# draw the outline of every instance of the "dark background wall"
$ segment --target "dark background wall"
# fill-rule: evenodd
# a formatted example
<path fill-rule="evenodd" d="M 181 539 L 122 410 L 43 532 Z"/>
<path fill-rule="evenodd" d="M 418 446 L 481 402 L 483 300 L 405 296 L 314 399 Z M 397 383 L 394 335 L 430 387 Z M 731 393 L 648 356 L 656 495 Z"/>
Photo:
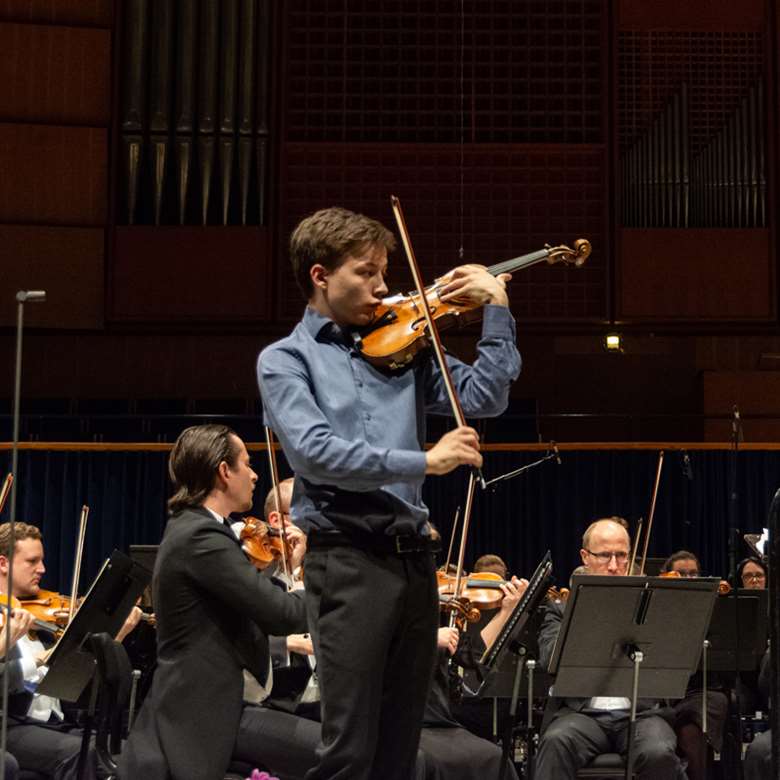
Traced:
<path fill-rule="evenodd" d="M 541 0 L 527 3 L 465 2 L 463 17 L 454 3 L 285 2 L 262 0 L 164 0 L 7 2 L 0 9 L 0 169 L 0 358 L 10 367 L 13 355 L 14 289 L 44 287 L 50 295 L 45 306 L 28 308 L 24 390 L 29 399 L 254 399 L 253 359 L 261 346 L 289 329 L 303 307 L 285 264 L 288 231 L 302 215 L 327 204 L 344 204 L 390 223 L 389 194 L 401 196 L 418 255 L 428 277 L 456 264 L 458 257 L 490 263 L 584 235 L 595 249 L 585 268 L 538 267 L 518 274 L 510 290 L 527 368 L 513 392 L 546 413 L 619 413 L 621 418 L 541 423 L 541 434 L 562 439 L 723 438 L 726 428 L 715 419 L 740 403 L 749 440 L 773 440 L 778 430 L 777 374 L 776 189 L 777 24 L 763 0 L 697 3 Z M 604 355 L 600 337 L 617 328 L 626 338 L 624 355 Z M 452 337 L 452 348 L 467 357 L 474 337 Z M 391 279 L 401 288 L 408 280 L 399 255 Z M 11 371 L 0 379 L 0 396 L 10 398 Z"/>

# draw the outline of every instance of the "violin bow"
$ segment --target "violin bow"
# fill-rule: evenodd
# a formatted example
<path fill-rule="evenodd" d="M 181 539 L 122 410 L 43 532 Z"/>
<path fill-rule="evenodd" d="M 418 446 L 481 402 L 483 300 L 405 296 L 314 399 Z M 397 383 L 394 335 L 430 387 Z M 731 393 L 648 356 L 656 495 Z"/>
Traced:
<path fill-rule="evenodd" d="M 458 426 L 466 426 L 465 417 L 445 358 L 443 346 L 425 293 L 425 289 L 406 225 L 399 198 L 391 194 L 391 204 L 419 299 L 419 303 L 427 325 L 428 333 L 451 405 L 454 416 Z M 465 545 L 469 527 L 475 489 L 478 480 L 484 490 L 485 482 L 480 469 L 471 468 L 463 517 L 463 522 L 456 574 L 454 597 L 459 597 L 462 583 L 462 570 L 465 554 Z M 455 616 L 451 615 L 451 625 Z"/>
<path fill-rule="evenodd" d="M 74 570 L 69 608 L 68 623 L 70 623 L 75 612 L 79 583 L 84 543 L 85 541 L 86 527 L 89 514 L 89 506 L 83 505 L 81 510 L 74 565 Z"/>
<path fill-rule="evenodd" d="M 286 551 L 287 545 L 287 540 L 286 531 L 283 514 L 281 510 L 281 495 L 280 491 L 277 464 L 273 442 L 273 432 L 269 426 L 264 426 L 265 439 L 274 499 L 274 507 L 276 512 L 280 519 L 280 533 L 282 541 L 282 566 L 285 576 L 289 578 L 292 584 L 292 571 L 288 569 L 288 563 Z"/>
<path fill-rule="evenodd" d="M 13 473 L 9 472 L 6 476 L 1 490 L 0 491 L 0 513 L 2 512 L 9 496 L 14 479 Z"/>
<path fill-rule="evenodd" d="M 652 494 L 650 510 L 648 515 L 647 526 L 642 554 L 642 561 L 639 574 L 643 576 L 646 563 L 650 537 L 652 530 L 653 521 L 662 470 L 664 459 L 664 451 L 660 450 L 658 459 L 654 486 Z"/>
<path fill-rule="evenodd" d="M 458 506 L 456 510 L 448 550 L 447 556 L 444 568 L 444 573 L 449 575 L 449 570 L 454 542 L 460 515 L 460 506 Z"/>

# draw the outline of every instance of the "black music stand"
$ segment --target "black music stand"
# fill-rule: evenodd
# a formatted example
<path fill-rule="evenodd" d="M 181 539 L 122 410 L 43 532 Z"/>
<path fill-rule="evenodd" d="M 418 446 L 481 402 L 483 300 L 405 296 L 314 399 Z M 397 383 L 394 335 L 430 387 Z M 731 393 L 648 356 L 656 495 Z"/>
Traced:
<path fill-rule="evenodd" d="M 547 594 L 552 575 L 551 555 L 549 549 L 529 581 L 528 587 L 493 643 L 483 654 L 480 660 L 484 676 L 476 695 L 486 698 L 506 697 L 511 689 L 510 711 L 505 733 L 502 739 L 502 758 L 499 780 L 504 780 L 517 721 L 517 706 L 523 669 L 526 664 L 529 671 L 528 680 L 528 732 L 532 727 L 533 687 L 535 663 L 533 659 L 527 660 L 530 644 L 535 644 L 535 638 L 529 636 L 529 620 Z M 529 738 L 528 766 L 532 766 L 532 742 Z"/>
<path fill-rule="evenodd" d="M 549 669 L 555 676 L 552 695 L 563 698 L 624 697 L 631 701 L 626 772 L 627 780 L 632 777 L 633 755 L 633 736 L 638 698 L 680 698 L 684 696 L 689 678 L 697 666 L 717 593 L 718 581 L 677 579 L 581 575 L 573 577 L 571 592 L 562 621 Z"/>
<path fill-rule="evenodd" d="M 708 670 L 719 672 L 752 672 L 758 669 L 766 648 L 768 625 L 768 590 L 739 589 L 738 593 L 721 595 L 716 599 L 707 635 L 709 641 L 708 660 Z"/>
<path fill-rule="evenodd" d="M 47 662 L 48 671 L 38 686 L 37 692 L 75 703 L 93 677 L 95 669 L 95 657 L 85 648 L 89 634 L 105 632 L 113 637 L 119 630 L 151 578 L 151 573 L 118 550 L 114 550 L 101 569 L 97 577 L 62 636 L 55 646 Z"/>

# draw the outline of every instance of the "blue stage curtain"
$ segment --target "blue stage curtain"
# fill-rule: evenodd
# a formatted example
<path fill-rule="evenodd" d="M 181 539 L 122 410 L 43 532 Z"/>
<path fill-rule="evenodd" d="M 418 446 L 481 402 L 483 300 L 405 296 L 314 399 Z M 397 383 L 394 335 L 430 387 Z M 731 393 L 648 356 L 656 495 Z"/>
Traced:
<path fill-rule="evenodd" d="M 548 547 L 552 551 L 558 583 L 565 584 L 572 569 L 578 565 L 582 531 L 596 517 L 617 514 L 626 517 L 634 530 L 638 518 L 648 513 L 657 459 L 654 451 L 563 451 L 561 466 L 551 461 L 484 494 L 477 492 L 466 558 L 467 567 L 482 553 L 492 552 L 501 555 L 517 575 L 528 575 Z M 20 451 L 17 519 L 40 526 L 46 543 L 46 587 L 69 591 L 79 513 L 84 502 L 91 507 L 81 582 L 82 593 L 112 549 L 160 542 L 166 518 L 165 502 L 171 490 L 167 476 L 167 452 Z M 706 573 L 726 576 L 728 555 L 727 540 L 730 486 L 730 455 L 728 451 L 690 451 L 692 481 L 684 475 L 678 452 L 667 451 L 649 554 L 661 558 L 681 547 L 698 553 Z M 780 451 L 742 451 L 737 460 L 738 526 L 742 532 L 757 532 L 765 523 L 771 498 L 780 483 Z M 423 493 L 433 521 L 441 529 L 446 550 L 455 510 L 465 497 L 467 472 L 460 468 L 455 474 L 427 479 Z M 540 458 L 541 452 L 487 452 L 483 472 L 488 479 Z M 260 476 L 253 513 L 262 516 L 262 504 L 269 486 L 264 452 L 252 452 L 253 464 Z M 0 452 L 0 467 L 5 472 L 10 468 L 10 451 Z M 289 475 L 284 459 L 280 458 L 280 477 Z M 739 558 L 747 554 L 744 544 L 740 543 Z M 1 519 L 10 518 L 7 506 Z"/>

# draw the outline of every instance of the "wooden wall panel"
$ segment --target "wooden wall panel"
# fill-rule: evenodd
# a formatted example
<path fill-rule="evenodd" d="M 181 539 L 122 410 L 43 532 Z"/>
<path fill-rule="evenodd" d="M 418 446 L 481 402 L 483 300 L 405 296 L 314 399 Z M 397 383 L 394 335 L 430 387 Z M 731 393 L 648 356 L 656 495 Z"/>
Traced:
<path fill-rule="evenodd" d="M 111 288 L 111 319 L 133 322 L 226 322 L 240 320 L 265 321 L 272 319 L 270 271 L 271 233 L 261 228 L 221 227 L 117 227 L 114 234 Z"/>
<path fill-rule="evenodd" d="M 753 31 L 761 30 L 765 24 L 765 0 L 746 0 L 736 4 L 731 0 L 697 0 L 697 2 L 679 2 L 679 0 L 654 0 L 654 2 L 637 2 L 637 0 L 618 0 L 618 29 L 640 29 L 644 30 L 661 29 Z"/>
<path fill-rule="evenodd" d="M 113 17 L 114 0 L 0 0 L 0 20 L 33 23 L 92 26 L 110 28 Z"/>
<path fill-rule="evenodd" d="M 0 50 L 5 53 L 0 59 L 0 119 L 12 119 L 19 121 L 107 126 L 110 116 L 110 30 L 23 24 L 0 23 Z"/>
<path fill-rule="evenodd" d="M 775 315 L 774 274 L 769 249 L 769 231 L 764 229 L 715 229 L 701 230 L 669 229 L 624 229 L 618 232 L 617 283 L 617 319 L 624 321 L 710 321 L 769 320 Z"/>
<path fill-rule="evenodd" d="M 0 182 L 0 223 L 16 223 L 87 226 L 104 224 L 106 218 L 108 149 L 107 131 L 102 129 L 13 124 L 0 124 L 0 168 L 3 172 Z"/>
<path fill-rule="evenodd" d="M 702 375 L 703 411 L 705 418 L 705 441 L 728 441 L 731 437 L 732 424 L 730 419 L 712 419 L 716 417 L 731 416 L 735 404 L 739 409 L 743 424 L 744 441 L 776 441 L 780 439 L 780 371 L 704 371 Z M 764 419 L 747 419 L 752 415 Z"/>
<path fill-rule="evenodd" d="M 0 225 L 0 290 L 4 291 L 0 299 L 0 326 L 10 326 L 16 323 L 15 291 L 22 289 L 44 289 L 47 293 L 46 303 L 25 306 L 25 323 L 33 327 L 90 329 L 102 327 L 104 308 L 104 230 L 100 228 L 56 228 L 52 227 Z"/>

